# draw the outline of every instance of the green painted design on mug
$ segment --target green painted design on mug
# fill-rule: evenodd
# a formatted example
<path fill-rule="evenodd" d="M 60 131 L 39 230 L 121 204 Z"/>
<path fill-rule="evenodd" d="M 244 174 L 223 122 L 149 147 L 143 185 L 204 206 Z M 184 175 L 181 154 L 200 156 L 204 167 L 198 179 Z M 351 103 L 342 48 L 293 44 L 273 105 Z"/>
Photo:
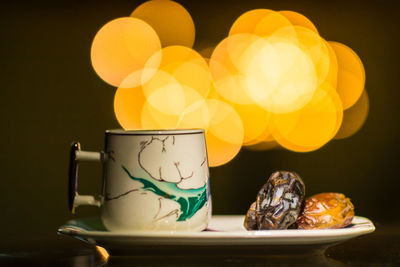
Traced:
<path fill-rule="evenodd" d="M 191 218 L 194 214 L 204 206 L 207 201 L 207 191 L 208 181 L 204 186 L 200 188 L 194 189 L 181 189 L 177 187 L 175 183 L 168 182 L 155 180 L 151 181 L 144 178 L 134 177 L 125 166 L 122 165 L 123 170 L 127 173 L 130 178 L 143 184 L 143 186 L 141 189 L 152 192 L 160 196 L 177 202 L 180 206 L 181 213 L 177 221 L 184 221 Z"/>

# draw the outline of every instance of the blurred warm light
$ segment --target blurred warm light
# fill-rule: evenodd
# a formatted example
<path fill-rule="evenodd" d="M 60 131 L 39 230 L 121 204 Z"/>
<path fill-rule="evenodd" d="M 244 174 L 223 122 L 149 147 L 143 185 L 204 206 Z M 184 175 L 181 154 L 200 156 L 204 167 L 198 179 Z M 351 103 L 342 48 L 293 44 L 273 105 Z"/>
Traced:
<path fill-rule="evenodd" d="M 290 21 L 282 15 L 272 10 L 266 9 L 255 9 L 244 13 L 234 22 L 229 32 L 229 36 L 236 34 L 243 33 L 257 33 L 261 36 L 265 36 L 282 27 L 291 26 Z"/>
<path fill-rule="evenodd" d="M 115 115 L 119 123 L 124 129 L 129 130 L 137 130 L 142 128 L 141 121 L 141 114 L 143 106 L 146 100 L 142 90 L 139 86 L 135 88 L 119 88 L 116 92 L 114 98 L 114 109 Z"/>
<path fill-rule="evenodd" d="M 258 137 L 254 139 L 244 143 L 243 146 L 248 147 L 252 147 L 256 145 L 256 144 L 267 143 L 275 142 L 275 140 L 273 136 L 272 135 L 270 128 L 271 128 L 273 124 L 272 124 L 273 122 L 270 114 L 269 122 L 268 126 L 265 129 Z"/>
<path fill-rule="evenodd" d="M 324 40 L 324 42 L 328 50 L 329 58 L 330 62 L 329 64 L 329 68 L 328 72 L 326 76 L 325 82 L 329 83 L 331 85 L 332 89 L 336 90 L 337 85 L 338 73 L 338 63 L 336 55 L 334 50 L 330 44 L 330 43 Z"/>
<path fill-rule="evenodd" d="M 211 82 L 211 77 L 207 63 L 203 58 L 204 67 L 196 62 L 185 62 L 175 69 L 173 76 L 183 85 L 191 88 L 203 97 L 207 96 L 210 90 Z"/>
<path fill-rule="evenodd" d="M 285 113 L 294 111 L 299 109 L 309 102 L 317 86 L 315 69 L 314 65 L 309 55 L 299 47 L 290 41 L 270 42 L 267 40 L 256 41 L 248 55 L 246 51 L 243 57 L 248 57 L 249 59 L 243 66 L 248 91 L 251 99 L 268 111 L 276 113 Z"/>
<path fill-rule="evenodd" d="M 208 110 L 208 106 L 205 106 L 198 103 L 204 103 L 205 99 L 199 95 L 196 91 L 188 87 L 170 83 L 166 87 L 161 87 L 152 94 L 150 96 L 144 104 L 141 113 L 141 124 L 144 129 L 151 129 L 202 128 L 207 129 L 210 121 Z"/>
<path fill-rule="evenodd" d="M 218 93 L 226 99 L 233 103 L 244 104 L 251 104 L 253 103 L 252 99 L 248 96 L 248 91 L 246 87 L 245 75 L 239 71 L 237 67 L 240 57 L 242 53 L 234 53 L 231 51 L 238 51 L 239 47 L 243 49 L 254 40 L 259 38 L 250 34 L 236 34 L 225 39 L 218 44 L 210 58 L 210 71 L 213 79 L 213 83 Z"/>
<path fill-rule="evenodd" d="M 152 0 L 144 3 L 139 6 L 132 12 L 131 16 L 143 20 L 153 27 L 153 28 L 157 33 L 160 38 L 163 47 L 174 45 L 180 45 L 190 47 L 192 47 L 195 39 L 195 28 L 194 23 L 190 14 L 183 6 L 176 2 L 167 0 Z"/>
<path fill-rule="evenodd" d="M 185 89 L 173 76 L 166 72 L 161 70 L 158 70 L 151 80 L 147 83 L 143 85 L 143 91 L 148 103 L 152 105 L 156 109 L 163 113 L 173 115 L 178 115 L 184 110 L 186 106 Z"/>
<path fill-rule="evenodd" d="M 148 61 L 142 74 L 143 82 L 143 91 L 147 101 L 141 115 L 142 119 L 143 127 L 149 128 L 157 126 L 159 129 L 166 128 L 187 128 L 188 121 L 186 119 L 182 121 L 180 117 L 191 106 L 195 103 L 200 101 L 204 101 L 210 90 L 211 84 L 211 77 L 207 62 L 195 51 L 189 48 L 182 46 L 169 46 L 155 53 Z M 158 59 L 160 59 L 158 69 L 151 68 Z M 194 121 L 200 122 L 195 120 L 190 123 L 195 129 L 204 125 L 195 126 Z M 150 72 L 150 78 L 147 76 Z"/>
<path fill-rule="evenodd" d="M 114 100 L 114 110 L 118 121 L 124 129 L 168 129 L 201 128 L 205 130 L 210 167 L 223 165 L 233 159 L 244 145 L 248 149 L 259 151 L 282 148 L 297 152 L 309 152 L 320 148 L 331 140 L 349 137 L 360 129 L 367 117 L 369 106 L 368 95 L 364 89 L 365 73 L 361 60 L 353 50 L 340 43 L 328 41 L 321 37 L 315 25 L 304 15 L 291 11 L 275 11 L 267 9 L 258 9 L 245 12 L 233 23 L 228 36 L 213 48 L 209 47 L 198 52 L 192 49 L 195 32 L 193 21 L 189 14 L 181 5 L 169 0 L 156 0 L 146 2 L 134 10 L 132 17 L 113 20 L 101 28 L 93 42 L 91 56 L 94 69 L 102 79 L 118 88 Z"/>
<path fill-rule="evenodd" d="M 337 92 L 338 92 L 343 104 L 343 108 L 347 109 L 355 104 L 361 95 L 364 89 L 365 81 L 365 71 L 362 63 L 360 59 L 356 53 L 352 49 L 345 45 L 337 42 L 330 42 L 329 43 L 335 52 L 337 58 L 338 64 L 338 69 Z"/>
<path fill-rule="evenodd" d="M 326 81 L 330 67 L 334 68 L 338 66 L 334 65 L 331 66 L 331 61 L 329 51 L 325 41 L 319 35 L 313 31 L 307 28 L 300 26 L 295 26 L 294 28 L 298 42 L 299 46 L 308 54 L 314 65 L 317 79 L 317 84 L 319 85 Z"/>
<path fill-rule="evenodd" d="M 241 105 L 235 103 L 234 108 L 240 117 L 243 124 L 244 130 L 244 137 L 243 141 L 244 145 L 245 145 L 258 139 L 266 130 L 269 124 L 270 113 L 263 109 L 259 106 L 255 104 Z"/>
<path fill-rule="evenodd" d="M 302 109 L 295 112 L 282 114 L 276 114 L 273 116 L 274 124 L 272 131 L 272 133 L 276 141 L 282 146 L 290 150 L 298 152 L 307 152 L 315 150 L 321 147 L 331 140 L 336 133 L 338 129 L 337 125 L 341 123 L 343 111 L 341 109 L 341 105 L 339 97 L 332 92 L 328 93 L 323 90 L 318 90 L 312 100 Z"/>
<path fill-rule="evenodd" d="M 147 101 L 143 105 L 142 110 L 140 116 L 141 114 L 141 121 L 142 129 L 148 130 L 157 129 L 176 129 L 179 121 L 179 115 L 169 114 L 161 112 L 160 110 L 156 108 Z"/>
<path fill-rule="evenodd" d="M 253 31 L 253 33 L 259 36 L 263 37 L 267 37 L 273 34 L 277 31 L 283 28 L 292 28 L 293 26 L 289 20 L 284 16 L 278 13 L 279 12 L 272 11 L 260 20 L 257 24 Z"/>
<path fill-rule="evenodd" d="M 276 149 L 280 148 L 279 144 L 275 141 L 263 141 L 261 142 L 247 146 L 246 145 L 246 149 L 250 150 L 259 151 L 264 151 L 269 150 Z"/>
<path fill-rule="evenodd" d="M 286 11 L 278 11 L 278 13 L 284 16 L 290 21 L 292 25 L 297 26 L 301 26 L 307 28 L 311 30 L 317 34 L 319 34 L 317 29 L 315 26 L 308 18 L 301 14 L 297 12 L 285 10 Z"/>
<path fill-rule="evenodd" d="M 209 92 L 211 84 L 211 77 L 208 65 L 204 58 L 199 53 L 192 49 L 182 46 L 170 46 L 165 48 L 164 48 L 152 55 L 146 63 L 145 68 L 142 75 L 143 83 L 145 90 L 145 95 L 149 96 L 156 88 L 149 89 L 145 82 L 149 81 L 150 85 L 154 77 L 154 68 L 152 67 L 158 63 L 158 71 L 161 71 L 169 75 L 181 85 L 189 87 L 198 92 L 201 96 L 206 97 Z"/>
<path fill-rule="evenodd" d="M 256 9 L 245 12 L 240 16 L 239 16 L 233 24 L 230 29 L 229 36 L 242 33 L 253 33 L 253 32 L 255 28 L 262 19 L 269 14 L 273 12 L 272 10 L 266 9 Z"/>
<path fill-rule="evenodd" d="M 342 125 L 335 137 L 335 139 L 340 139 L 347 138 L 353 135 L 362 127 L 366 120 L 368 115 L 369 107 L 369 100 L 368 95 L 365 90 L 358 101 L 350 108 L 344 111 L 344 116 Z"/>
<path fill-rule="evenodd" d="M 249 150 L 258 151 L 264 151 L 274 149 L 278 149 L 282 147 L 276 142 L 276 141 L 271 133 L 270 128 L 273 124 L 271 119 L 268 121 L 270 122 L 268 126 L 261 135 L 251 141 L 248 142 L 243 144 L 244 147 Z"/>
<path fill-rule="evenodd" d="M 229 104 L 215 99 L 207 100 L 208 111 L 210 115 L 209 127 L 206 132 L 207 149 L 208 153 L 209 165 L 213 167 L 222 165 L 228 162 L 236 156 L 242 145 L 244 137 L 244 131 L 242 122 L 239 115 L 237 113 Z"/>
<path fill-rule="evenodd" d="M 177 124 L 177 128 L 184 129 L 197 128 L 208 129 L 210 124 L 210 119 L 211 121 L 210 115 L 209 108 L 206 100 L 199 100 L 188 106 L 181 114 L 179 118 L 179 120 Z"/>
<path fill-rule="evenodd" d="M 129 82 L 126 81 L 123 86 L 125 88 L 131 88 L 140 85 L 141 81 L 141 71 L 149 57 L 161 48 L 160 41 L 156 33 L 150 25 L 139 19 L 126 17 L 116 19 L 109 22 L 98 31 L 93 41 L 91 49 L 91 57 L 92 65 L 97 74 L 106 82 L 116 87 L 121 87 L 121 82 L 130 76 Z M 158 62 L 154 62 L 153 68 L 157 68 Z"/>

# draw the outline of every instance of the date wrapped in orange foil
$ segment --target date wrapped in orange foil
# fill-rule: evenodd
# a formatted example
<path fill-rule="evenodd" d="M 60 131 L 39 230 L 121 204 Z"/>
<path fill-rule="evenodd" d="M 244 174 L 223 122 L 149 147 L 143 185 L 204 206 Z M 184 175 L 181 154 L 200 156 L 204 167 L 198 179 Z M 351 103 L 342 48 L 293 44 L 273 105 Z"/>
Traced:
<path fill-rule="evenodd" d="M 306 200 L 303 212 L 301 213 L 296 222 L 298 229 L 333 229 L 345 227 L 351 223 L 354 216 L 354 207 L 349 198 L 346 198 L 342 193 L 321 193 L 311 197 Z"/>

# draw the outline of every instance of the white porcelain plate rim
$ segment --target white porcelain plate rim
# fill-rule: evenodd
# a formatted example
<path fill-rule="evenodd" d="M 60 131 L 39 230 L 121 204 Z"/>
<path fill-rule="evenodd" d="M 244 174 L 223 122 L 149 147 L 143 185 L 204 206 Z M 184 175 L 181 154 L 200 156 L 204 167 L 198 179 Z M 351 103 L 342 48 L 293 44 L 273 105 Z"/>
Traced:
<path fill-rule="evenodd" d="M 309 230 L 290 229 L 286 230 L 268 230 L 246 231 L 242 225 L 244 218 L 242 215 L 214 215 L 208 227 L 209 231 L 198 232 L 174 231 L 142 231 L 120 232 L 94 231 L 74 226 L 80 219 L 69 221 L 58 229 L 58 233 L 80 238 L 105 239 L 109 240 L 112 239 L 126 238 L 130 240 L 134 243 L 137 242 L 162 240 L 168 242 L 170 240 L 176 242 L 179 240 L 184 241 L 196 241 L 195 243 L 218 241 L 217 243 L 229 243 L 234 239 L 240 243 L 247 242 L 265 243 L 306 244 L 325 243 L 339 241 L 355 237 L 361 235 L 373 232 L 375 228 L 373 224 L 368 218 L 355 216 L 350 227 L 339 229 Z"/>

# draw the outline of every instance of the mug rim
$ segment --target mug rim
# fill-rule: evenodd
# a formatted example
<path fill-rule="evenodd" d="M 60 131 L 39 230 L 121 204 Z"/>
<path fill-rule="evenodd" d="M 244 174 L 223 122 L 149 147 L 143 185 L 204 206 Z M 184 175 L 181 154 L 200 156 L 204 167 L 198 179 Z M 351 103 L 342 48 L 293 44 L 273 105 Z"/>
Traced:
<path fill-rule="evenodd" d="M 168 129 L 164 130 L 160 129 L 150 130 L 132 130 L 114 129 L 110 129 L 105 131 L 106 135 L 177 135 L 182 134 L 180 135 L 187 134 L 202 134 L 204 133 L 204 129 Z"/>

